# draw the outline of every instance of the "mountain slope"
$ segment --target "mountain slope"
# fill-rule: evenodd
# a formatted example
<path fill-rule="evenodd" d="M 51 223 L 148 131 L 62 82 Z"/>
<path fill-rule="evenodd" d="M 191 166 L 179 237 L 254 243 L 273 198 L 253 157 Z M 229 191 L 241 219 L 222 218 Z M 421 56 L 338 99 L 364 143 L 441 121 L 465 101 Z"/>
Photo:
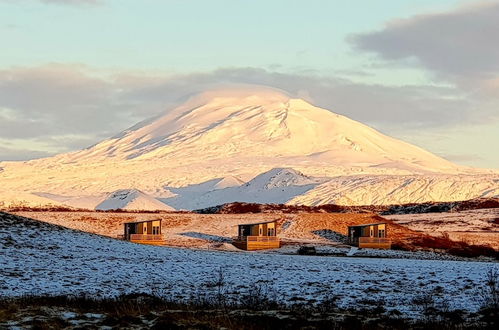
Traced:
<path fill-rule="evenodd" d="M 457 188 L 469 189 L 469 199 L 495 192 L 491 179 L 499 175 L 497 171 L 479 170 L 457 166 L 420 148 L 387 136 L 365 125 L 298 99 L 294 99 L 282 91 L 263 87 L 247 87 L 208 91 L 194 96 L 179 106 L 157 117 L 138 124 L 109 139 L 83 150 L 28 162 L 0 162 L 0 198 L 20 192 L 30 197 L 34 191 L 40 196 L 64 196 L 64 200 L 84 202 L 97 200 L 105 192 L 134 188 L 161 200 L 171 199 L 172 205 L 183 199 L 197 200 L 203 205 L 236 197 L 265 202 L 288 202 L 290 198 L 295 202 L 317 203 L 327 200 L 332 193 L 315 181 L 302 185 L 305 176 L 337 178 L 362 175 L 390 180 L 391 176 L 418 176 L 431 177 L 438 182 L 441 174 L 448 175 L 445 179 L 453 187 L 449 192 L 427 193 L 425 186 L 408 185 L 416 191 L 406 192 L 403 188 L 404 182 L 395 178 L 391 181 L 403 185 L 390 195 L 390 201 L 451 200 Z M 242 188 L 244 183 L 274 168 L 292 168 L 307 175 L 302 177 L 290 174 L 291 181 L 278 180 L 285 188 L 286 194 L 277 194 L 278 190 L 265 189 L 263 194 L 251 185 Z M 360 193 L 356 187 L 349 184 L 355 197 L 350 198 L 348 190 L 342 189 L 345 197 L 337 198 L 346 202 L 351 200 L 365 204 L 371 201 L 384 203 L 386 191 L 366 185 L 362 187 L 371 193 Z M 461 175 L 467 175 L 478 184 L 460 186 Z"/>
<path fill-rule="evenodd" d="M 467 200 L 484 197 L 499 197 L 499 176 L 443 175 L 419 175 L 417 176 L 359 176 L 337 177 L 293 199 L 289 203 L 293 204 L 316 205 L 324 204 L 357 205 L 382 205 L 429 202 L 434 201 L 443 201 L 447 202 Z"/>
<path fill-rule="evenodd" d="M 203 160 L 235 158 L 254 156 L 261 157 L 308 157 L 309 161 L 321 162 L 331 162 L 338 165 L 369 166 L 391 167 L 397 169 L 425 172 L 432 171 L 457 171 L 459 167 L 422 149 L 386 136 L 367 126 L 331 112 L 314 106 L 300 99 L 292 99 L 284 93 L 271 89 L 241 90 L 235 89 L 202 93 L 162 116 L 139 124 L 110 139 L 85 150 L 65 156 L 69 160 L 75 162 L 95 161 L 105 159 L 136 160 L 155 159 L 175 159 L 184 162 L 188 159 Z"/>
<path fill-rule="evenodd" d="M 164 202 L 178 209 L 194 210 L 235 201 L 244 202 L 267 203 L 286 203 L 295 197 L 305 193 L 309 190 L 328 180 L 328 178 L 315 178 L 306 176 L 296 170 L 288 168 L 276 168 L 257 176 L 243 185 L 225 188 L 202 191 L 198 191 L 198 194 L 194 195 L 181 188 L 176 190 L 177 196 L 170 198 L 160 199 Z"/>
<path fill-rule="evenodd" d="M 156 210 L 173 211 L 173 208 L 138 190 L 134 189 L 129 190 L 125 189 L 123 190 L 119 190 L 109 194 L 105 200 L 98 204 L 95 208 L 97 210 L 114 210 L 118 209 L 125 210 Z"/>

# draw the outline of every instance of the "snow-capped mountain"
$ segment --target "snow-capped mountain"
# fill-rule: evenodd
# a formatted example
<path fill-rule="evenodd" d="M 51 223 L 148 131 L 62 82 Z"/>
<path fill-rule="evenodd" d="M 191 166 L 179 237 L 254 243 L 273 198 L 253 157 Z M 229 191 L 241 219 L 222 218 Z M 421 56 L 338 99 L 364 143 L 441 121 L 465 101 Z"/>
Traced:
<path fill-rule="evenodd" d="M 37 196 L 38 202 L 54 196 L 65 196 L 53 200 L 75 200 L 96 201 L 104 192 L 135 188 L 176 208 L 186 204 L 178 202 L 189 198 L 203 205 L 213 205 L 222 200 L 247 197 L 253 201 L 270 202 L 301 202 L 312 204 L 325 202 L 334 194 L 324 187 L 340 188 L 343 197 L 334 199 L 342 203 L 352 202 L 366 204 L 371 202 L 434 200 L 455 200 L 455 192 L 466 189 L 470 197 L 489 196 L 496 194 L 498 171 L 473 169 L 455 165 L 420 148 L 387 136 L 365 125 L 324 109 L 318 108 L 303 100 L 293 98 L 282 91 L 270 88 L 254 86 L 213 90 L 195 95 L 181 105 L 154 118 L 140 123 L 111 138 L 83 150 L 28 162 L 0 162 L 0 197 L 8 203 L 18 191 L 20 196 Z M 343 186 L 334 184 L 338 178 L 350 178 L 355 181 L 358 176 L 381 181 L 376 185 L 350 185 L 352 194 Z M 432 190 L 397 179 L 400 175 L 430 178 Z M 443 174 L 452 188 L 439 184 Z M 384 183 L 393 188 L 390 192 L 380 188 Z M 468 181 L 476 183 L 462 185 L 463 177 Z M 284 193 L 278 194 L 278 188 L 285 189 Z M 325 178 L 334 179 L 330 185 Z M 267 177 L 258 176 L 264 172 Z M 261 182 L 268 186 L 261 187 Z"/>
<path fill-rule="evenodd" d="M 82 151 L 64 155 L 61 160 L 77 163 L 94 163 L 97 161 L 140 160 L 166 160 L 184 163 L 224 159 L 238 160 L 258 157 L 257 161 L 264 157 L 295 160 L 304 158 L 313 163 L 331 163 L 342 167 L 349 166 L 365 167 L 376 166 L 415 172 L 453 172 L 459 170 L 457 166 L 420 148 L 386 136 L 367 126 L 331 112 L 314 106 L 303 100 L 291 98 L 283 92 L 271 89 L 229 89 L 202 93 L 192 98 L 184 104 L 156 118 L 138 124 L 112 138 Z"/>
<path fill-rule="evenodd" d="M 95 208 L 97 210 L 114 210 L 118 209 L 125 210 L 152 210 L 173 211 L 173 208 L 146 194 L 136 189 L 123 189 L 110 193 L 105 200 L 98 204 Z"/>

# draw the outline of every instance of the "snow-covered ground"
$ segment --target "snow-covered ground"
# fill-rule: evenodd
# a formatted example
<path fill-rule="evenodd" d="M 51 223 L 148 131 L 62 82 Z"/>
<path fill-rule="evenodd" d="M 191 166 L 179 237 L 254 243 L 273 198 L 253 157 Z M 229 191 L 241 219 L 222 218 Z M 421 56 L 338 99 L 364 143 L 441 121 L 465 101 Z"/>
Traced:
<path fill-rule="evenodd" d="M 97 296 L 109 296 L 133 292 L 162 293 L 178 299 L 188 299 L 202 292 L 215 290 L 213 282 L 217 280 L 220 270 L 223 272 L 227 297 L 233 297 L 252 290 L 257 285 L 265 285 L 275 291 L 281 301 L 289 303 L 298 302 L 312 303 L 338 295 L 340 306 L 362 305 L 362 301 L 385 301 L 387 308 L 399 310 L 409 315 L 417 311 L 411 300 L 421 294 L 431 293 L 437 301 L 448 301 L 449 307 L 475 311 L 480 303 L 475 299 L 488 269 L 497 265 L 492 263 L 364 258 L 347 258 L 296 256 L 249 252 L 239 253 L 204 251 L 139 245 L 55 226 L 45 223 L 0 213 L 0 252 L 2 263 L 0 270 L 0 294 L 8 296 L 18 296 L 26 294 L 91 294 Z"/>
<path fill-rule="evenodd" d="M 384 217 L 393 221 L 410 229 L 427 233 L 433 235 L 441 235 L 444 233 L 448 233 L 451 239 L 464 240 L 474 244 L 489 244 L 499 250 L 499 208 L 493 209 L 482 209 L 453 212 L 432 213 L 412 214 L 403 214 L 385 215 Z"/>

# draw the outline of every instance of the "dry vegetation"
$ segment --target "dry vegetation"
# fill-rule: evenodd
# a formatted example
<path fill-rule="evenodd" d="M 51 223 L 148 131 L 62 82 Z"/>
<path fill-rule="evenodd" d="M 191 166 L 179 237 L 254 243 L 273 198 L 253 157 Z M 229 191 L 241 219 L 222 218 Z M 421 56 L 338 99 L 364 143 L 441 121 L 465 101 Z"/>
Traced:
<path fill-rule="evenodd" d="M 279 301 L 273 291 L 260 285 L 255 287 L 251 294 L 242 294 L 236 302 L 229 302 L 225 297 L 226 287 L 223 271 L 211 282 L 206 284 L 217 288 L 214 293 L 207 295 L 201 291 L 194 297 L 186 301 L 169 298 L 167 291 L 154 294 L 135 294 L 123 295 L 113 298 L 99 298 L 87 296 L 27 296 L 11 298 L 0 298 L 0 327 L 29 328 L 43 329 L 92 328 L 110 327 L 115 328 L 186 329 L 200 328 L 207 329 L 400 329 L 496 329 L 499 323 L 499 272 L 491 268 L 484 280 L 486 287 L 476 295 L 481 307 L 475 314 L 459 309 L 450 309 L 445 302 L 439 301 L 436 297 L 442 294 L 443 289 L 423 290 L 409 302 L 417 307 L 418 313 L 411 318 L 403 317 L 399 311 L 385 308 L 385 300 L 370 300 L 368 296 L 359 299 L 356 303 L 348 307 L 339 307 L 337 303 L 338 297 L 333 294 L 326 300 L 314 305 L 306 304 L 286 305 Z"/>
<path fill-rule="evenodd" d="M 453 240 L 448 236 L 430 236 L 424 233 L 413 230 L 372 213 L 290 213 L 207 214 L 185 213 L 142 213 L 74 211 L 70 212 L 26 212 L 22 211 L 15 214 L 75 229 L 112 237 L 116 237 L 122 233 L 124 222 L 151 219 L 163 219 L 162 231 L 166 238 L 165 246 L 228 250 L 236 250 L 230 243 L 232 237 L 237 234 L 237 224 L 277 219 L 279 227 L 278 233 L 282 240 L 284 245 L 293 245 L 312 244 L 340 246 L 343 242 L 349 225 L 383 222 L 388 222 L 388 235 L 392 240 L 394 249 L 410 251 L 423 250 L 442 252 L 447 252 L 453 255 L 463 257 L 476 257 L 481 255 L 498 258 L 498 252 L 486 244 L 473 244 L 460 240 Z"/>
<path fill-rule="evenodd" d="M 241 223 L 247 223 L 277 219 L 279 226 L 278 234 L 287 243 L 310 241 L 325 244 L 339 244 L 321 233 L 329 231 L 343 235 L 347 235 L 347 227 L 351 225 L 380 222 L 389 222 L 389 236 L 396 241 L 415 236 L 422 235 L 371 213 L 299 213 L 295 214 L 273 213 L 249 214 L 207 214 L 185 213 L 141 213 L 63 212 L 13 212 L 15 214 L 71 228 L 112 237 L 122 234 L 123 222 L 151 219 L 163 219 L 162 231 L 166 238 L 166 245 L 182 247 L 212 247 L 218 243 L 230 241 L 231 237 L 237 235 L 237 225 Z"/>
<path fill-rule="evenodd" d="M 499 214 L 499 209 L 495 208 L 489 209 L 481 209 L 460 211 L 441 213 L 407 214 L 387 215 L 386 217 L 403 226 L 419 232 L 426 233 L 436 237 L 435 241 L 443 237 L 454 241 L 464 243 L 461 245 L 489 245 L 495 249 L 499 249 L 499 227 L 497 221 Z"/>

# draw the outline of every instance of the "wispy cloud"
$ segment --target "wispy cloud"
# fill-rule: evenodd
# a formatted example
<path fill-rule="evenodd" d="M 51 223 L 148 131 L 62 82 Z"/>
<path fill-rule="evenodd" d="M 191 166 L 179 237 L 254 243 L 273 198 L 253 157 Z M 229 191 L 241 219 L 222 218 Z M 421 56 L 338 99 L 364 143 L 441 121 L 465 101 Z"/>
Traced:
<path fill-rule="evenodd" d="M 32 159 L 47 157 L 51 155 L 52 153 L 45 151 L 26 149 L 28 148 L 9 148 L 4 146 L 0 146 L 0 160 L 16 161 Z"/>

